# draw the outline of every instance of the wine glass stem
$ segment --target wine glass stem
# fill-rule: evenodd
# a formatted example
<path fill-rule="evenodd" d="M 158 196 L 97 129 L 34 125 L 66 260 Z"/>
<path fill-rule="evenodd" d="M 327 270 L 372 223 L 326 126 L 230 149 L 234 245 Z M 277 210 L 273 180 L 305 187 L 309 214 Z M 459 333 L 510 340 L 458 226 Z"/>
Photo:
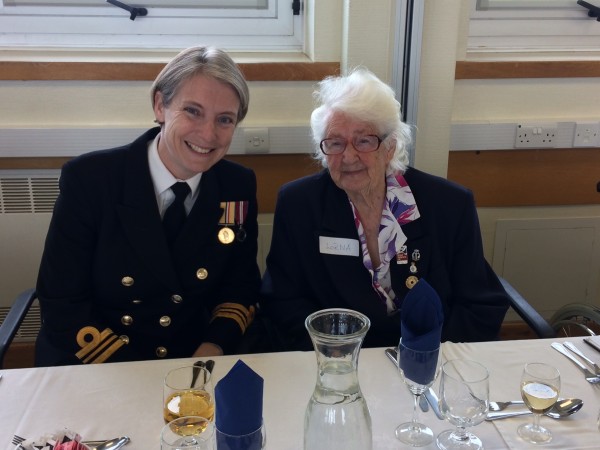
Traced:
<path fill-rule="evenodd" d="M 465 427 L 457 426 L 456 430 L 454 431 L 454 435 L 457 441 L 465 441 L 469 438 Z"/>
<path fill-rule="evenodd" d="M 533 429 L 538 430 L 540 427 L 540 420 L 541 414 L 535 413 L 533 415 Z"/>
<path fill-rule="evenodd" d="M 413 415 L 412 420 L 413 424 L 417 424 L 418 422 L 418 408 L 420 396 L 420 394 L 416 394 L 412 397 L 414 397 L 413 411 Z"/>

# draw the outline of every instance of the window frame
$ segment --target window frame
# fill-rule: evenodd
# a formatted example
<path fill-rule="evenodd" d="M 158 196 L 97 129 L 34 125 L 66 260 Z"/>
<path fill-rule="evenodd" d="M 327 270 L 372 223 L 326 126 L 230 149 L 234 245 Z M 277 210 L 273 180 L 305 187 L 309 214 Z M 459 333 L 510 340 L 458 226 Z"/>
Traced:
<path fill-rule="evenodd" d="M 544 3 L 527 1 L 527 7 L 508 6 L 504 7 L 492 7 L 486 10 L 477 10 L 477 0 L 471 0 L 471 7 L 467 45 L 467 55 L 499 55 L 506 53 L 528 55 L 568 54 L 572 59 L 580 55 L 600 55 L 600 23 L 588 16 L 587 9 L 573 2 L 573 6 L 560 6 L 551 0 L 536 7 L 533 3 Z"/>
<path fill-rule="evenodd" d="M 199 44 L 217 46 L 229 51 L 304 52 L 304 14 L 294 15 L 291 0 L 272 0 L 266 9 L 232 8 L 150 8 L 147 16 L 139 16 L 134 20 L 130 20 L 129 13 L 123 9 L 107 4 L 101 7 L 65 6 L 42 7 L 38 6 L 6 6 L 0 1 L 0 47 L 5 50 L 21 50 L 34 49 L 55 50 L 59 49 L 95 51 L 118 50 L 139 50 L 143 51 L 179 49 Z"/>

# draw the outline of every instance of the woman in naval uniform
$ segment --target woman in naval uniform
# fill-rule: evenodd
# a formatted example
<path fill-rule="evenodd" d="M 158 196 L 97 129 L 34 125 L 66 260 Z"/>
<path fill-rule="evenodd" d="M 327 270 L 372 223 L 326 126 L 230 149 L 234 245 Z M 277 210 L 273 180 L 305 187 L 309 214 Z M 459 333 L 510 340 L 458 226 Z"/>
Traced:
<path fill-rule="evenodd" d="M 211 47 L 194 47 L 183 51 L 164 67 L 151 87 L 151 102 L 158 127 L 149 130 L 130 144 L 117 148 L 83 154 L 64 165 L 60 180 L 60 190 L 47 236 L 37 284 L 43 322 L 36 344 L 36 365 L 52 365 L 166 358 L 214 356 L 234 352 L 253 317 L 260 284 L 260 276 L 257 264 L 257 219 L 256 178 L 251 170 L 223 159 L 229 149 L 235 129 L 247 114 L 249 98 L 248 86 L 239 68 L 225 52 Z"/>

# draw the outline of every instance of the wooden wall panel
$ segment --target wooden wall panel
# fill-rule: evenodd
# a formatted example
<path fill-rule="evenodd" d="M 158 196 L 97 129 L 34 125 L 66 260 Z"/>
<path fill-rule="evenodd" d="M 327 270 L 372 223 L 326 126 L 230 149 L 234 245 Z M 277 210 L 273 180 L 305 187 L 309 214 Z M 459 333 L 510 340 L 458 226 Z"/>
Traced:
<path fill-rule="evenodd" d="M 600 180 L 600 148 L 593 149 L 530 149 L 487 151 L 453 151 L 449 153 L 448 179 L 455 181 L 473 190 L 478 206 L 534 206 L 600 204 L 600 195 L 598 191 Z"/>
<path fill-rule="evenodd" d="M 97 80 L 120 81 L 153 81 L 165 64 L 161 63 L 121 63 L 99 62 L 40 62 L 0 61 L 0 80 Z M 240 68 L 248 81 L 318 81 L 327 76 L 340 74 L 340 62 L 274 63 L 239 63 Z"/>
<path fill-rule="evenodd" d="M 276 196 L 280 186 L 284 183 L 321 170 L 321 165 L 314 160 L 310 154 L 278 154 L 274 155 L 230 155 L 225 158 L 237 162 L 254 170 L 257 177 L 258 190 L 257 194 L 260 213 L 273 213 L 275 205 Z M 60 169 L 69 157 L 53 158 L 32 157 L 30 158 L 0 158 L 0 170 L 37 169 Z"/>
<path fill-rule="evenodd" d="M 518 78 L 559 78 L 600 77 L 600 61 L 457 61 L 455 75 L 455 79 L 495 79 Z"/>
<path fill-rule="evenodd" d="M 310 154 L 295 154 L 291 155 L 236 155 L 228 156 L 227 159 L 234 161 L 251 168 L 255 171 L 257 177 L 258 191 L 257 195 L 259 204 L 259 212 L 264 213 L 270 213 L 274 212 L 277 193 L 279 189 L 284 183 L 321 170 L 322 166 L 315 161 Z"/>

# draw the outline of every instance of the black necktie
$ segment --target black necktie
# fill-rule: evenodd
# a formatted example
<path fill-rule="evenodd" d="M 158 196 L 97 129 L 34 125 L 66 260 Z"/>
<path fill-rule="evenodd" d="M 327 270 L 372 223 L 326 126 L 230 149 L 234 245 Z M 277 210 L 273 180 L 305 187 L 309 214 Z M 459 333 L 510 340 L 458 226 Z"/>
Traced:
<path fill-rule="evenodd" d="M 177 237 L 185 221 L 187 215 L 184 205 L 184 201 L 191 190 L 189 186 L 186 182 L 178 182 L 173 184 L 170 189 L 174 192 L 175 198 L 165 212 L 163 219 L 163 225 L 168 245 L 171 246 Z"/>

